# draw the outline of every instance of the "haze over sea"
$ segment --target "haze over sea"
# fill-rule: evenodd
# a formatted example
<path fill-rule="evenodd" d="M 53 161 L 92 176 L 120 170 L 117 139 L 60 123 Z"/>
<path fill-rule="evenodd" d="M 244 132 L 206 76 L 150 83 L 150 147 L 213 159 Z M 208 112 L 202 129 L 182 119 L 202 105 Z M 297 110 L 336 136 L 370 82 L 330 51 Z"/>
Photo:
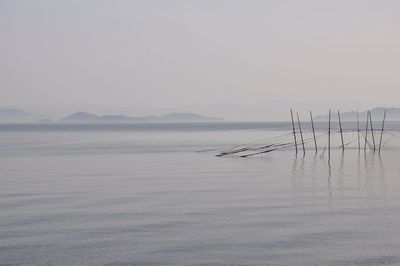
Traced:
<path fill-rule="evenodd" d="M 25 265 L 256 265 L 398 265 L 400 261 L 399 247 L 400 231 L 400 190 L 398 148 L 385 146 L 380 156 L 368 150 L 366 154 L 354 148 L 348 148 L 343 155 L 339 149 L 333 150 L 331 163 L 312 152 L 312 146 L 307 146 L 306 157 L 295 156 L 293 149 L 278 151 L 251 158 L 215 157 L 216 151 L 196 152 L 200 150 L 215 149 L 219 150 L 289 132 L 289 123 L 202 123 L 198 124 L 83 125 L 0 125 L 0 256 L 2 264 Z"/>

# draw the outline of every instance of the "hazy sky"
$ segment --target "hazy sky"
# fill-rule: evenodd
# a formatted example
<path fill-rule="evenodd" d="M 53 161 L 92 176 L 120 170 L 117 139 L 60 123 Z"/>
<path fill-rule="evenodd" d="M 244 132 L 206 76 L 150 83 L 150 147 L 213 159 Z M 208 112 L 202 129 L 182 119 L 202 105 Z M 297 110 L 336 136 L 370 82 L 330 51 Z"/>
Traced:
<path fill-rule="evenodd" d="M 0 106 L 54 104 L 95 104 L 99 105 L 160 107 L 200 105 L 221 102 L 244 104 L 271 102 L 325 102 L 335 104 L 342 102 L 366 102 L 378 105 L 400 105 L 400 1 L 395 0 L 293 1 L 220 1 L 216 0 L 186 1 L 122 1 L 114 0 L 40 1 L 0 0 Z"/>

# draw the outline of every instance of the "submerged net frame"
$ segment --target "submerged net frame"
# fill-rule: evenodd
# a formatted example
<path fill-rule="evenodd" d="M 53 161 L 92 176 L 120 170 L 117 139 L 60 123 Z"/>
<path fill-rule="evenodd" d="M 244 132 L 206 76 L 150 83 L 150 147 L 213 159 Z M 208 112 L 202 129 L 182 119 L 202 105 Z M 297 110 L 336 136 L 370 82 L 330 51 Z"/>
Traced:
<path fill-rule="evenodd" d="M 275 151 L 294 148 L 297 154 L 301 146 L 304 156 L 306 151 L 305 144 L 314 143 L 315 153 L 316 155 L 318 152 L 318 148 L 322 148 L 316 143 L 323 143 L 323 150 L 320 156 L 323 159 L 328 145 L 328 157 L 330 160 L 331 139 L 339 135 L 341 140 L 341 145 L 332 147 L 342 149 L 344 153 L 345 148 L 357 141 L 358 145 L 358 150 L 364 149 L 365 152 L 367 149 L 380 152 L 382 147 L 386 145 L 390 139 L 400 137 L 400 130 L 396 129 L 385 129 L 386 109 L 385 109 L 382 122 L 382 125 L 380 129 L 373 129 L 372 118 L 370 111 L 367 112 L 367 119 L 365 131 L 361 130 L 357 112 L 357 129 L 343 129 L 342 126 L 339 110 L 338 113 L 339 130 L 335 131 L 331 131 L 331 110 L 329 110 L 328 131 L 316 134 L 312 114 L 310 110 L 311 126 L 312 130 L 303 132 L 301 127 L 301 123 L 297 112 L 298 125 L 296 128 L 291 109 L 292 132 L 253 142 L 236 146 L 220 151 L 215 155 L 220 157 L 225 156 L 230 156 L 249 157 L 269 153 Z M 351 139 L 344 141 L 344 134 L 352 133 Z M 374 133 L 379 133 L 379 144 L 376 143 Z M 389 134 L 389 138 L 384 141 L 383 137 L 384 132 Z M 372 142 L 368 139 L 370 134 L 371 136 Z M 363 148 L 361 142 L 365 142 Z"/>

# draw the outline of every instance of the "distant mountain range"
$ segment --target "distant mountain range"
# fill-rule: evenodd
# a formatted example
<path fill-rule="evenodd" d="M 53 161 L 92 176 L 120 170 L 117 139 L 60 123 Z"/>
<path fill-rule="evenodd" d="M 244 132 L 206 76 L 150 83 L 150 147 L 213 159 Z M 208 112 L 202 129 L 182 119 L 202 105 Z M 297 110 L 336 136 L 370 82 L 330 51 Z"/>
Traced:
<path fill-rule="evenodd" d="M 0 112 L 0 123 L 50 123 L 54 122 L 67 123 L 135 123 L 158 122 L 166 122 L 164 123 L 173 122 L 217 122 L 226 121 L 222 118 L 215 118 L 192 113 L 173 113 L 160 116 L 154 116 L 132 117 L 121 115 L 109 115 L 101 116 L 84 112 L 80 112 L 74 113 L 57 121 L 49 118 L 48 116 L 37 116 L 22 110 L 16 109 L 2 109 Z"/>
<path fill-rule="evenodd" d="M 60 120 L 59 122 L 64 123 L 127 123 L 162 122 L 220 122 L 225 120 L 223 118 L 219 118 L 209 117 L 191 113 L 173 113 L 165 115 L 159 116 L 150 116 L 136 117 L 132 117 L 121 115 L 110 115 L 100 116 L 83 112 L 79 112 L 70 115 Z"/>
<path fill-rule="evenodd" d="M 400 120 L 400 108 L 388 108 L 378 107 L 370 110 L 372 118 L 372 119 L 377 120 L 383 119 L 384 110 L 386 109 L 387 113 L 386 114 L 386 120 Z M 346 112 L 340 113 L 341 120 L 346 121 L 356 121 L 357 119 L 357 112 L 355 111 L 349 111 L 351 112 Z M 315 120 L 325 121 L 329 119 L 329 114 L 324 114 L 326 115 L 317 116 L 316 115 Z M 362 120 L 366 120 L 367 115 L 367 111 L 362 111 L 364 112 L 359 112 L 359 119 Z M 338 119 L 338 115 L 337 110 L 333 110 L 331 114 L 331 118 L 332 120 L 336 120 Z"/>
<path fill-rule="evenodd" d="M 152 122 L 156 123 L 199 122 L 221 122 L 226 120 L 222 118 L 201 115 L 193 113 L 184 113 L 178 112 L 157 116 L 147 116 L 133 117 L 122 115 L 98 115 L 85 112 L 77 112 L 60 119 L 55 119 L 46 115 L 35 115 L 20 109 L 0 109 L 0 123 L 83 123 L 143 123 Z M 400 108 L 390 107 L 392 108 L 386 108 L 387 112 L 386 119 L 391 120 L 400 121 Z M 341 119 L 344 121 L 357 121 L 357 111 L 341 112 Z M 380 120 L 382 119 L 385 108 L 381 107 L 370 109 L 373 120 Z M 323 115 L 315 115 L 314 118 L 317 121 L 328 121 L 328 114 Z M 366 119 L 367 111 L 361 111 L 358 118 L 362 121 Z M 337 110 L 332 110 L 332 120 L 338 120 Z"/>

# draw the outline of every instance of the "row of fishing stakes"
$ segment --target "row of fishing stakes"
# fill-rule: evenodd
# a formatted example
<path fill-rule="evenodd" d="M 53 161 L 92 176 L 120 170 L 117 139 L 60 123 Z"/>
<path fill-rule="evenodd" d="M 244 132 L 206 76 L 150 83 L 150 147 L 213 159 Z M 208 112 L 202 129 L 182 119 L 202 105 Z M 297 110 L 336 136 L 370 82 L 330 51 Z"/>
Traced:
<path fill-rule="evenodd" d="M 376 146 L 373 126 L 371 112 L 367 110 L 367 116 L 364 140 L 364 152 L 366 152 L 368 141 L 368 127 L 370 126 L 371 135 L 372 139 L 372 148 L 375 153 L 376 151 Z M 331 110 L 329 110 L 328 121 L 328 160 L 330 160 L 331 156 L 330 152 L 331 148 Z M 295 145 L 296 156 L 298 152 L 298 144 L 293 113 L 293 109 L 290 109 L 291 118 L 292 126 L 292 130 Z M 338 109 L 338 115 L 339 131 L 341 138 L 341 143 L 342 153 L 345 149 L 342 124 L 340 113 Z M 305 154 L 305 148 L 303 135 L 300 121 L 298 112 L 296 112 L 297 121 L 298 125 L 301 142 L 303 154 L 303 157 Z M 315 149 L 315 153 L 317 153 L 318 149 L 313 118 L 312 112 L 310 109 L 310 118 L 313 136 Z M 385 122 L 386 114 L 386 108 L 384 112 L 382 124 L 378 149 L 378 153 L 380 154 L 382 144 L 382 140 Z M 357 110 L 357 130 L 358 150 L 362 149 L 361 148 L 360 139 L 360 133 L 359 114 Z"/>

